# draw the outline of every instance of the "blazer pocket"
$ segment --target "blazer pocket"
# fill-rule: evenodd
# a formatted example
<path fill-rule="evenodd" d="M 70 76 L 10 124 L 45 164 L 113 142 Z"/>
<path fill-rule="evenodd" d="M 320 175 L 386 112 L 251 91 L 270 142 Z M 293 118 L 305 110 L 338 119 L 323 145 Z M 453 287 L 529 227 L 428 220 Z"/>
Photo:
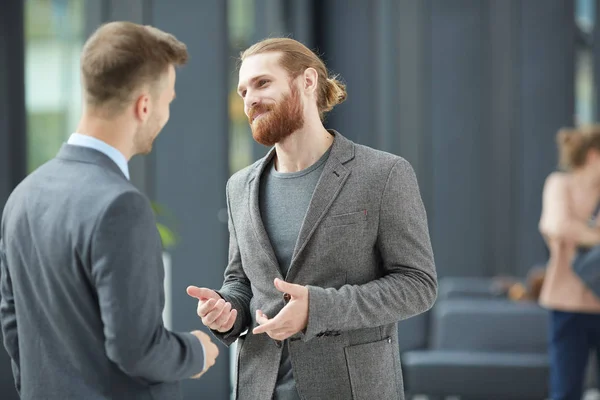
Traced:
<path fill-rule="evenodd" d="M 379 341 L 345 347 L 345 354 L 351 386 L 353 398 L 355 400 L 392 399 L 398 399 L 398 394 L 396 388 L 393 351 L 397 351 L 397 347 L 392 344 L 391 338 L 387 338 Z"/>
<path fill-rule="evenodd" d="M 327 227 L 339 226 L 350 225 L 356 224 L 366 220 L 367 215 L 365 210 L 361 211 L 341 214 L 333 215 L 326 217 L 324 221 L 324 226 Z"/>

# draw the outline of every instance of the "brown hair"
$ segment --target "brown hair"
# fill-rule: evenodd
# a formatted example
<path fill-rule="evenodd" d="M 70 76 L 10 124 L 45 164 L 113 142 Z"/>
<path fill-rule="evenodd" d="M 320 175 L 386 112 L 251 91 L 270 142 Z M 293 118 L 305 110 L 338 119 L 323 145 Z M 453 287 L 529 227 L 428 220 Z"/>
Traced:
<path fill-rule="evenodd" d="M 81 57 L 81 68 L 85 102 L 88 106 L 105 108 L 110 114 L 117 113 L 125 105 L 132 101 L 136 91 L 146 85 L 150 85 L 152 90 L 170 65 L 176 66 L 186 64 L 188 57 L 186 45 L 179 41 L 172 35 L 150 26 L 145 26 L 129 22 L 111 22 L 100 26 L 86 42 Z"/>
<path fill-rule="evenodd" d="M 588 152 L 592 149 L 600 152 L 600 125 L 590 125 L 575 129 L 571 128 L 564 128 L 558 131 L 556 138 L 559 152 L 559 164 L 562 169 L 569 170 L 577 169 L 585 164 Z"/>
<path fill-rule="evenodd" d="M 280 63 L 286 70 L 292 79 L 300 75 L 308 68 L 314 68 L 318 74 L 318 89 L 317 105 L 321 119 L 323 119 L 325 114 L 338 104 L 344 101 L 347 97 L 346 86 L 338 78 L 338 76 L 330 76 L 323 62 L 316 54 L 301 43 L 295 40 L 288 38 L 269 38 L 255 44 L 241 53 L 240 59 L 242 62 L 249 56 L 270 52 L 278 52 L 282 53 Z"/>

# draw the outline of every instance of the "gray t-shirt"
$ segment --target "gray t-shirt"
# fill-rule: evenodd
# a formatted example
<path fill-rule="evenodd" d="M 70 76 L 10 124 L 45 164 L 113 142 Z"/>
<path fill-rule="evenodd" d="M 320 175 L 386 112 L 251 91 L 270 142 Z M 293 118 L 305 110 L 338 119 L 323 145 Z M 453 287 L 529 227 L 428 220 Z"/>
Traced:
<path fill-rule="evenodd" d="M 262 220 L 274 250 L 283 278 L 287 274 L 298 236 L 316 186 L 329 156 L 329 149 L 318 161 L 311 166 L 301 171 L 292 173 L 281 173 L 276 171 L 273 162 L 265 170 L 261 179 L 259 201 Z M 274 396 L 274 400 L 299 400 L 286 341 L 284 345 Z"/>

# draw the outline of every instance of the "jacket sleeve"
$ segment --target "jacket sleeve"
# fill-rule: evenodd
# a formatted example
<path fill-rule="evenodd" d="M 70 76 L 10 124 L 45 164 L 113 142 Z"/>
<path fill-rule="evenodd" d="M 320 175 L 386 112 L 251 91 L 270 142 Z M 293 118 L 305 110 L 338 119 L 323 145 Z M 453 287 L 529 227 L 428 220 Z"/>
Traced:
<path fill-rule="evenodd" d="M 426 214 L 413 169 L 405 159 L 399 159 L 391 169 L 381 196 L 377 245 L 382 261 L 384 273 L 382 277 L 361 285 L 345 285 L 338 289 L 309 286 L 309 319 L 303 340 L 308 341 L 320 333 L 370 328 L 393 323 L 424 312 L 432 307 L 437 296 L 437 280 L 432 249 L 428 231 Z"/>
<path fill-rule="evenodd" d="M 104 325 L 105 349 L 107 356 L 129 376 L 140 378 L 151 383 L 176 381 L 192 377 L 204 369 L 204 351 L 200 341 L 190 333 L 178 333 L 167 330 L 163 325 L 162 312 L 164 305 L 164 271 L 162 261 L 162 248 L 150 204 L 146 197 L 137 191 L 131 191 L 122 194 L 112 201 L 97 222 L 91 246 L 92 278 L 97 291 L 101 317 Z"/>
<path fill-rule="evenodd" d="M 250 301 L 252 297 L 252 292 L 249 281 L 242 267 L 240 252 L 237 241 L 235 228 L 232 217 L 229 196 L 229 183 L 226 190 L 228 213 L 229 245 L 229 249 L 228 264 L 224 274 L 225 278 L 224 283 L 218 293 L 238 311 L 237 317 L 233 327 L 229 332 L 221 333 L 213 330 L 212 333 L 227 346 L 231 345 L 250 325 L 251 321 L 250 308 Z"/>

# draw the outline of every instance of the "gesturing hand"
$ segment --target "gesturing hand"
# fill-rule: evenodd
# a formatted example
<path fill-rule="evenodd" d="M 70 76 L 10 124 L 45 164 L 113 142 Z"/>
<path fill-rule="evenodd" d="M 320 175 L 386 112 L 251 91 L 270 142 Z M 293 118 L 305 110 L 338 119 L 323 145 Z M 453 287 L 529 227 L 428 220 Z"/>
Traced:
<path fill-rule="evenodd" d="M 204 349 L 205 359 L 205 369 L 196 375 L 191 377 L 193 379 L 197 379 L 201 377 L 208 369 L 214 365 L 219 353 L 218 347 L 212 342 L 209 336 L 205 333 L 201 331 L 193 331 L 192 334 L 196 336 L 201 343 Z"/>
<path fill-rule="evenodd" d="M 232 329 L 237 316 L 237 310 L 232 308 L 232 305 L 224 300 L 213 290 L 205 288 L 200 288 L 193 286 L 189 286 L 185 292 L 192 297 L 198 299 L 197 315 L 201 318 L 204 325 L 213 330 L 220 332 L 226 332 Z"/>
<path fill-rule="evenodd" d="M 260 325 L 252 330 L 254 334 L 268 333 L 267 335 L 276 340 L 284 340 L 305 329 L 308 322 L 308 300 L 309 294 L 308 289 L 304 286 L 286 282 L 279 279 L 275 279 L 275 286 L 278 291 L 289 295 L 289 302 L 276 316 L 270 319 L 260 310 L 256 310 L 256 320 Z"/>

